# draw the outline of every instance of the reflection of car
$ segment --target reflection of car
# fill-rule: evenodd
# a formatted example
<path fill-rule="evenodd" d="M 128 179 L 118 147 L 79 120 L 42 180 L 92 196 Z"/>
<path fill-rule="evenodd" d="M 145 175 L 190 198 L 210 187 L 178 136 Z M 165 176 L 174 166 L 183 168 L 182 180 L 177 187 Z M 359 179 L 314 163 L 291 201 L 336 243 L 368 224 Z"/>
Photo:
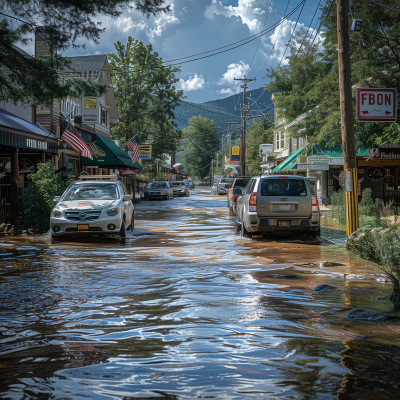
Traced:
<path fill-rule="evenodd" d="M 189 197 L 189 189 L 185 184 L 183 181 L 172 181 L 168 183 L 172 189 L 174 197 L 175 196 L 182 196 Z"/>
<path fill-rule="evenodd" d="M 147 187 L 144 192 L 144 199 L 172 199 L 173 197 L 173 192 L 168 182 L 164 181 L 154 181 L 156 182 L 151 182 Z"/>
<path fill-rule="evenodd" d="M 195 187 L 192 180 L 190 179 L 184 179 L 183 182 L 184 182 L 186 186 L 188 186 L 189 189 L 195 189 Z"/>
<path fill-rule="evenodd" d="M 317 199 L 315 195 L 311 190 L 307 179 L 300 176 L 270 175 L 252 177 L 245 188 L 243 195 L 239 198 L 237 203 L 236 226 L 237 231 L 240 228 L 242 235 L 260 234 L 266 232 L 289 231 L 295 231 L 309 233 L 319 236 L 320 228 L 320 213 Z"/>
<path fill-rule="evenodd" d="M 211 193 L 213 194 L 217 194 L 217 185 L 219 184 L 215 183 L 214 183 L 211 189 Z"/>
<path fill-rule="evenodd" d="M 223 178 L 218 182 L 217 189 L 217 193 L 220 195 L 227 194 L 228 191 L 232 184 L 234 180 L 233 178 Z"/>
<path fill-rule="evenodd" d="M 227 196 L 227 206 L 229 210 L 229 215 L 235 215 L 236 213 L 236 204 L 237 198 L 241 196 L 242 192 L 241 188 L 242 189 L 244 189 L 247 184 L 248 180 L 249 182 L 250 177 L 248 177 L 242 176 L 244 177 L 239 177 L 235 178 L 231 186 L 228 191 Z M 241 189 L 236 191 L 235 193 L 235 189 Z"/>
<path fill-rule="evenodd" d="M 74 182 L 67 189 L 61 197 L 55 197 L 53 200 L 58 202 L 52 211 L 50 223 L 52 236 L 54 237 L 65 235 L 118 233 L 121 237 L 125 237 L 125 232 L 127 228 L 133 228 L 134 224 L 134 207 L 132 203 L 132 195 L 129 194 L 121 181 L 116 180 L 116 176 L 91 176 L 86 179 Z"/>

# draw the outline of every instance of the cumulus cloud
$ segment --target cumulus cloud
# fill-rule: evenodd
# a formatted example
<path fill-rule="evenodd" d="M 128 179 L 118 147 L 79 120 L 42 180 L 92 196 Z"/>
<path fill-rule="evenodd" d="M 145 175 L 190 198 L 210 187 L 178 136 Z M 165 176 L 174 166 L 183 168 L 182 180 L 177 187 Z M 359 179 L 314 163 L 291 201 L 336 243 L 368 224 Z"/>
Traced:
<path fill-rule="evenodd" d="M 167 13 L 160 14 L 154 21 L 153 24 L 153 28 L 149 28 L 147 31 L 147 34 L 150 40 L 151 41 L 155 39 L 157 37 L 161 36 L 162 32 L 167 29 L 168 26 L 172 24 L 177 24 L 181 21 L 175 16 L 174 5 L 175 4 L 171 3 L 171 12 Z"/>
<path fill-rule="evenodd" d="M 191 75 L 186 81 L 182 79 L 179 79 L 177 86 L 178 89 L 186 91 L 191 91 L 203 89 L 205 85 L 205 81 L 202 75 L 200 74 L 196 74 L 192 77 Z"/>
<path fill-rule="evenodd" d="M 305 25 L 299 22 L 296 26 L 296 21 L 284 20 L 281 25 L 274 29 L 274 33 L 269 37 L 273 46 L 275 42 L 275 46 L 272 55 L 273 58 L 281 58 L 285 52 L 286 46 L 290 38 L 294 31 L 295 25 L 296 27 L 296 32 L 305 27 Z M 282 65 L 284 65 L 288 62 L 285 58 L 282 61 Z M 290 53 L 288 50 L 284 56 L 288 56 Z"/>
<path fill-rule="evenodd" d="M 115 22 L 115 24 L 118 28 L 124 32 L 127 32 L 128 30 L 135 29 L 141 31 L 139 30 L 144 30 L 147 26 L 145 22 L 137 21 L 139 22 L 134 22 L 131 17 L 119 17 Z"/>
<path fill-rule="evenodd" d="M 232 88 L 224 88 L 220 90 L 217 91 L 217 93 L 227 96 L 230 96 L 236 94 L 240 92 L 240 86 Z"/>
<path fill-rule="evenodd" d="M 247 64 L 242 60 L 237 63 L 233 63 L 229 65 L 228 66 L 226 72 L 219 78 L 217 82 L 219 85 L 223 85 L 227 84 L 231 85 L 235 84 L 234 78 L 241 78 L 246 72 L 248 70 L 249 64 Z"/>
<path fill-rule="evenodd" d="M 221 1 L 216 0 L 212 0 L 212 4 L 208 6 L 205 13 L 206 17 L 210 19 L 215 15 L 223 15 L 227 17 L 231 17 L 234 16 L 240 18 L 243 24 L 247 25 L 251 33 L 255 33 L 259 32 L 262 28 L 262 23 L 259 18 L 265 19 L 262 15 L 266 13 L 265 6 L 265 1 L 261 0 L 238 0 L 238 6 L 224 6 Z M 262 7 L 258 7 L 258 5 Z"/>

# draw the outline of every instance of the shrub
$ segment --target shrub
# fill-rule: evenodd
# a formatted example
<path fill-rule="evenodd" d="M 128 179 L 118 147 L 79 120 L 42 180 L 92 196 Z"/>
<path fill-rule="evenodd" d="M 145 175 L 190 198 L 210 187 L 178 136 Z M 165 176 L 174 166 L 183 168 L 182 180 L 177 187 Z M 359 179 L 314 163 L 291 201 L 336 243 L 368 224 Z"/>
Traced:
<path fill-rule="evenodd" d="M 346 247 L 357 254 L 362 258 L 372 261 L 378 264 L 380 269 L 384 272 L 393 284 L 393 290 L 390 299 L 393 303 L 400 304 L 400 233 L 398 225 L 392 225 L 387 228 L 367 226 L 359 229 L 351 235 L 349 237 L 346 243 Z"/>
<path fill-rule="evenodd" d="M 362 198 L 359 204 L 359 213 L 360 215 L 369 216 L 373 216 L 374 214 L 374 203 L 372 197 L 372 190 L 371 188 L 367 188 L 363 190 L 362 194 Z"/>
<path fill-rule="evenodd" d="M 339 191 L 334 193 L 331 197 L 331 202 L 332 206 L 331 209 L 331 213 L 332 217 L 336 219 L 340 225 L 345 225 L 346 223 L 346 206 L 345 191 L 341 189 Z"/>
<path fill-rule="evenodd" d="M 22 196 L 19 197 L 20 204 L 27 214 L 27 226 L 36 229 L 42 232 L 48 231 L 50 224 L 50 215 L 54 205 L 53 200 L 54 196 L 61 196 L 67 187 L 75 178 L 71 175 L 69 176 L 69 180 L 64 182 L 60 177 L 55 174 L 55 168 L 52 161 L 47 162 L 42 164 L 38 163 L 38 171 L 29 175 L 33 184 L 32 187 L 24 189 Z"/>

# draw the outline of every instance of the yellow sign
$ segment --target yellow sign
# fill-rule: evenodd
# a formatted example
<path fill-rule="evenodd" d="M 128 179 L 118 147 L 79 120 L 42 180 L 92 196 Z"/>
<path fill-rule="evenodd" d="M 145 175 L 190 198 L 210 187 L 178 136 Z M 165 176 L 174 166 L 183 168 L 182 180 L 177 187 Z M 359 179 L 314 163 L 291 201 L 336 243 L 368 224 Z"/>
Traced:
<path fill-rule="evenodd" d="M 148 160 L 151 159 L 152 149 L 152 145 L 139 145 L 139 150 L 140 152 L 139 157 L 140 159 L 144 159 Z"/>
<path fill-rule="evenodd" d="M 233 146 L 232 149 L 232 156 L 240 155 L 240 147 L 238 146 Z"/>
<path fill-rule="evenodd" d="M 229 158 L 227 158 L 227 160 L 226 164 L 230 164 L 231 163 L 231 159 Z"/>

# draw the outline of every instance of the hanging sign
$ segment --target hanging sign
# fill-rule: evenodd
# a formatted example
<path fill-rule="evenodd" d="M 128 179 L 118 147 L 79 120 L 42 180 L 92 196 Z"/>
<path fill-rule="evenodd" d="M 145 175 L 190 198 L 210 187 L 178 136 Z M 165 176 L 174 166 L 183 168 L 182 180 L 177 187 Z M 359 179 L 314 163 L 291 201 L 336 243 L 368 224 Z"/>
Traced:
<path fill-rule="evenodd" d="M 83 97 L 82 102 L 82 123 L 89 123 L 91 124 L 98 123 L 98 113 L 99 115 L 98 108 L 98 101 L 97 97 Z"/>
<path fill-rule="evenodd" d="M 240 147 L 238 146 L 233 146 L 232 149 L 232 153 L 233 157 L 234 155 L 239 156 L 240 154 Z"/>
<path fill-rule="evenodd" d="M 383 180 L 386 174 L 385 169 L 382 167 L 369 167 L 366 173 L 367 178 L 374 182 L 379 182 Z"/>
<path fill-rule="evenodd" d="M 357 101 L 357 121 L 362 122 L 392 122 L 396 121 L 397 115 L 397 91 L 393 88 L 357 88 L 357 93 L 356 97 Z"/>

